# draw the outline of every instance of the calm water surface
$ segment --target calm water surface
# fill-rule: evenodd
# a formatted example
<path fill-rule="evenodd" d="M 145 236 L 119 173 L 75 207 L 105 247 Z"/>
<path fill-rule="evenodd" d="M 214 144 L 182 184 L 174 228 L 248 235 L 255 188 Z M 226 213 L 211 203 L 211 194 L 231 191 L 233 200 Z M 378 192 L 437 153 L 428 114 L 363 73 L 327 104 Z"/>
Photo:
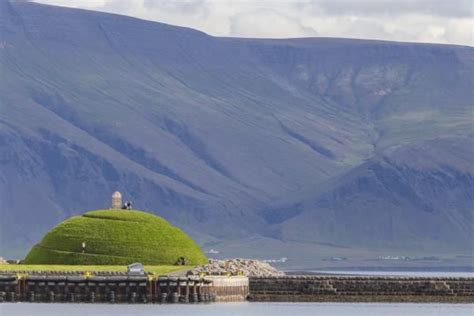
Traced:
<path fill-rule="evenodd" d="M 1 303 L 0 308 L 0 315 L 8 315 L 81 316 L 110 315 L 119 316 L 124 315 L 166 315 L 187 316 L 240 315 L 245 316 L 260 315 L 264 316 L 297 315 L 309 316 L 320 315 L 343 316 L 363 316 L 367 315 L 396 316 L 454 315 L 459 316 L 474 316 L 474 304 L 415 304 L 407 303 L 403 304 L 381 303 L 254 303 L 244 302 L 242 303 L 222 303 L 191 305 L 170 304 L 160 305 L 121 305 L 99 304 L 48 304 L 26 303 Z"/>
<path fill-rule="evenodd" d="M 345 274 L 356 275 L 363 275 L 386 276 L 400 276 L 421 277 L 474 277 L 474 272 L 449 272 L 451 271 L 443 272 L 435 272 L 429 271 L 431 272 L 409 271 L 333 271 L 327 270 L 325 271 L 310 271 L 313 272 L 318 272 L 326 274 L 340 274 L 347 275 Z"/>

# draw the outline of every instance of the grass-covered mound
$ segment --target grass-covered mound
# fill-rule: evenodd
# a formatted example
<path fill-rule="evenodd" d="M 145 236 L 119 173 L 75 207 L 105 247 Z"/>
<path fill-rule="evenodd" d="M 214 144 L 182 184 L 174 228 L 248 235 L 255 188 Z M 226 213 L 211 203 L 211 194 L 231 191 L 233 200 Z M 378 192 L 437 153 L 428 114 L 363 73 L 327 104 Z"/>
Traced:
<path fill-rule="evenodd" d="M 16 273 L 25 273 L 43 271 L 47 272 L 51 271 L 60 272 L 66 271 L 85 272 L 127 272 L 127 265 L 60 265 L 44 264 L 40 265 L 34 264 L 0 264 L 0 273 L 4 271 Z M 144 265 L 145 272 L 153 273 L 159 275 L 166 275 L 172 272 L 183 270 L 189 270 L 195 268 L 195 265 L 188 265 L 184 266 L 180 265 Z"/>
<path fill-rule="evenodd" d="M 202 264 L 207 263 L 207 259 L 197 244 L 185 233 L 165 220 L 152 214 L 134 210 L 98 210 L 88 212 L 80 216 L 75 216 L 59 224 L 46 234 L 39 244 L 33 247 L 25 259 L 25 264 L 63 264 L 86 265 L 121 265 L 136 262 L 151 265 L 166 265 L 175 264 L 179 257 L 185 257 L 188 264 Z M 82 253 L 82 242 L 86 243 L 85 253 Z"/>

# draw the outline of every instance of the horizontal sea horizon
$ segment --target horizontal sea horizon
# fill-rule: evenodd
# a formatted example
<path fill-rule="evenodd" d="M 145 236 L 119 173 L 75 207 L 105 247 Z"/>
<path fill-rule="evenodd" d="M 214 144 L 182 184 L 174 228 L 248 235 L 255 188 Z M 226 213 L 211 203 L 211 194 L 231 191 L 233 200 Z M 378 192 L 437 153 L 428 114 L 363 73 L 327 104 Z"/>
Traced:
<path fill-rule="evenodd" d="M 395 276 L 418 277 L 454 277 L 452 278 L 469 277 L 474 278 L 474 272 L 470 271 L 388 271 L 366 270 L 311 270 L 307 273 L 316 274 L 345 275 L 352 275 L 383 276 Z M 290 270 L 289 273 L 293 274 Z"/>

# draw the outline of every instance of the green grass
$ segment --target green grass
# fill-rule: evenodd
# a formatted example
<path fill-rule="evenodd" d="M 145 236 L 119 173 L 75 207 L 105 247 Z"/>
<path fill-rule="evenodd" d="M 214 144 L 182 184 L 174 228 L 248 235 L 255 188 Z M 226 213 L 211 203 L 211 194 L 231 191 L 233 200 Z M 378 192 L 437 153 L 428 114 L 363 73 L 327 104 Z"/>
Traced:
<path fill-rule="evenodd" d="M 41 265 L 19 264 L 0 264 L 0 270 L 7 271 L 79 271 L 83 272 L 90 271 L 98 271 L 121 272 L 127 272 L 127 266 L 121 265 Z M 187 266 L 165 265 L 145 265 L 145 271 L 147 272 L 154 273 L 158 275 L 164 275 L 175 271 L 192 269 L 195 266 Z"/>
<path fill-rule="evenodd" d="M 186 257 L 189 264 L 195 265 L 207 263 L 207 259 L 199 247 L 191 238 L 178 228 L 173 226 L 165 220 L 152 214 L 134 210 L 99 210 L 87 212 L 81 216 L 73 217 L 59 224 L 46 234 L 39 244 L 34 246 L 25 259 L 25 264 L 94 265 L 125 265 L 135 262 L 140 262 L 147 265 L 173 265 L 179 257 Z M 85 253 L 82 253 L 82 242 L 86 243 Z"/>

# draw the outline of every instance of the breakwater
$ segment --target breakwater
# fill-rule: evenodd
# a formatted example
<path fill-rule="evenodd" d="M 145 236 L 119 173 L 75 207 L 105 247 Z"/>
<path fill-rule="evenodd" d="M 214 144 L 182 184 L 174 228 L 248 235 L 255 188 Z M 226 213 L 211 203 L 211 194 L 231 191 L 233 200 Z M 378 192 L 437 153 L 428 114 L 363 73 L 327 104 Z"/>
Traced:
<path fill-rule="evenodd" d="M 97 302 L 120 303 L 195 303 L 221 301 L 244 301 L 248 295 L 248 278 L 242 277 L 203 276 L 177 277 L 145 275 L 128 275 L 124 273 L 98 273 L 51 272 L 49 273 L 10 273 L 0 274 L 0 302 L 14 302 L 18 301 L 27 302 L 84 302 L 93 303 Z"/>
<path fill-rule="evenodd" d="M 237 301 L 243 301 L 247 299 L 251 301 L 340 302 L 445 302 L 474 303 L 474 278 L 414 277 L 342 276 L 331 275 L 313 276 L 246 277 L 240 276 L 199 276 L 180 277 L 145 275 L 131 275 L 119 272 L 80 273 L 76 272 L 30 272 L 4 273 L 0 271 L 0 302 L 84 302 L 93 303 L 97 302 L 120 303 L 195 303 Z"/>
<path fill-rule="evenodd" d="M 461 302 L 474 303 L 474 278 L 435 278 L 413 277 L 343 276 L 331 276 L 303 276 L 261 277 L 251 278 L 249 284 L 250 288 L 249 301 L 272 301 L 327 302 L 331 301 L 352 302 Z"/>

